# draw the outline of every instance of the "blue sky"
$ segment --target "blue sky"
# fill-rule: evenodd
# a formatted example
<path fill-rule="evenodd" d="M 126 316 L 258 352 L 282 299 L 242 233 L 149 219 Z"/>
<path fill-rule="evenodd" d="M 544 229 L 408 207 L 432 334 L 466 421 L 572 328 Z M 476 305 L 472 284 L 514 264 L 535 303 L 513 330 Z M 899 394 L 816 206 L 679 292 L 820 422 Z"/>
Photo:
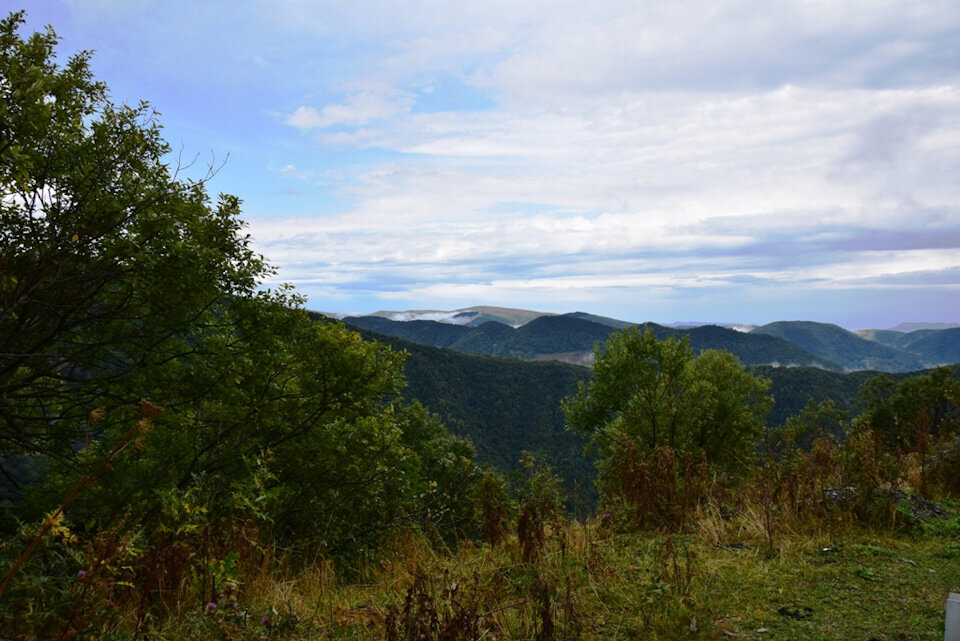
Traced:
<path fill-rule="evenodd" d="M 278 269 L 277 281 L 294 283 L 312 308 L 341 314 L 383 309 L 447 309 L 484 304 L 560 312 L 579 310 L 631 320 L 761 323 L 792 318 L 833 322 L 852 328 L 889 327 L 903 321 L 960 321 L 960 3 L 949 1 L 740 0 L 720 3 L 701 1 L 336 1 L 27 0 L 28 30 L 52 24 L 62 39 L 60 54 L 94 49 L 93 69 L 118 102 L 149 101 L 160 113 L 168 141 L 199 168 L 226 160 L 209 189 L 239 195 L 256 248 Z"/>

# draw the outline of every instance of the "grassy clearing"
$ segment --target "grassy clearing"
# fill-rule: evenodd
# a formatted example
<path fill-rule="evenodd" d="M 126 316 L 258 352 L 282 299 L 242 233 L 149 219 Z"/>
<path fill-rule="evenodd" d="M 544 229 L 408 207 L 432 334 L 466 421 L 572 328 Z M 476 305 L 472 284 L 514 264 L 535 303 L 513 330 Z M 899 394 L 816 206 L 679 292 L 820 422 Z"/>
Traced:
<path fill-rule="evenodd" d="M 899 640 L 942 639 L 946 593 L 960 590 L 960 518 L 895 534 L 848 527 L 841 532 L 784 533 L 772 548 L 755 518 L 745 515 L 726 521 L 702 515 L 697 530 L 682 535 L 612 534 L 593 524 L 564 524 L 553 527 L 536 563 L 524 562 L 515 537 L 496 547 L 468 544 L 440 553 L 415 536 L 399 537 L 380 560 L 361 569 L 358 581 L 339 581 L 325 564 L 282 580 L 260 580 L 240 588 L 240 607 L 210 611 L 198 606 L 168 620 L 148 636 L 154 639 L 218 638 L 229 639 L 287 638 L 292 639 L 712 639 Z"/>

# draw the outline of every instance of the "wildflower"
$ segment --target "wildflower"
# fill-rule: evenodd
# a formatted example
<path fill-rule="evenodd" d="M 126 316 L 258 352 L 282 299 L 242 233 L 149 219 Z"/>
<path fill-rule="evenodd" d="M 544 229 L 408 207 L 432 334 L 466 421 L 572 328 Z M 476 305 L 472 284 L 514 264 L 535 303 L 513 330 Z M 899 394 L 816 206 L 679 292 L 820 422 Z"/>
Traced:
<path fill-rule="evenodd" d="M 77 572 L 77 577 L 79 580 L 83 580 L 87 577 L 87 573 L 86 570 L 82 569 Z"/>
<path fill-rule="evenodd" d="M 212 613 L 212 612 L 216 611 L 217 607 L 217 603 L 213 602 L 209 602 L 206 606 L 207 610 Z"/>

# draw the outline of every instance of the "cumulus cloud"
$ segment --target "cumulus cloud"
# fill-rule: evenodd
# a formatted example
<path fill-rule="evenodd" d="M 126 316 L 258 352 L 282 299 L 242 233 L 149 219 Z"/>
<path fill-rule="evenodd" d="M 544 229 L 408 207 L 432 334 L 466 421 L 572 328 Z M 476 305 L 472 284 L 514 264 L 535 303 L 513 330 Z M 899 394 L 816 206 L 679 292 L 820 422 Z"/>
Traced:
<path fill-rule="evenodd" d="M 372 121 L 385 119 L 409 110 L 413 103 L 413 98 L 408 92 L 394 91 L 383 93 L 372 91 L 361 91 L 350 95 L 344 103 L 326 105 L 321 110 L 308 106 L 300 106 L 285 119 L 286 124 L 305 130 L 331 127 L 335 125 L 363 125 Z"/>

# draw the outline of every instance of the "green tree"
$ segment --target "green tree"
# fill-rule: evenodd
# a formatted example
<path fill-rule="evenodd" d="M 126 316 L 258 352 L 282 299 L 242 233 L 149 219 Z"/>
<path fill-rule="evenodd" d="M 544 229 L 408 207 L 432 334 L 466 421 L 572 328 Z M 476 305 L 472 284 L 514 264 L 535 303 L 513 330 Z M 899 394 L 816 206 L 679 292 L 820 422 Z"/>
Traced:
<path fill-rule="evenodd" d="M 153 398 L 157 388 L 175 388 L 181 368 L 170 366 L 203 354 L 208 336 L 222 334 L 226 320 L 217 308 L 227 296 L 249 296 L 268 270 L 243 233 L 237 197 L 222 195 L 214 205 L 206 194 L 204 181 L 181 178 L 166 161 L 170 147 L 162 140 L 156 114 L 146 105 L 114 106 L 104 85 L 92 79 L 87 52 L 74 55 L 61 68 L 53 56 L 57 37 L 51 29 L 22 40 L 17 32 L 24 20 L 22 11 L 0 21 L 0 461 L 25 453 L 69 461 L 79 443 L 104 436 L 116 424 L 134 419 L 141 398 Z M 99 406 L 111 408 L 92 435 L 87 416 Z M 0 470 L 13 484 L 23 480 L 6 464 Z"/>
<path fill-rule="evenodd" d="M 925 495 L 929 494 L 928 469 L 935 459 L 938 463 L 935 467 L 937 482 L 951 491 L 957 486 L 958 475 L 952 470 L 953 464 L 944 462 L 954 459 L 956 447 L 949 442 L 960 432 L 960 382 L 950 367 L 939 367 L 925 374 L 908 378 L 897 384 L 883 375 L 867 380 L 859 391 L 866 407 L 857 420 L 857 430 L 873 435 L 874 458 L 890 459 L 902 454 L 908 454 L 915 459 L 915 465 L 919 472 L 919 491 Z"/>
<path fill-rule="evenodd" d="M 763 430 L 763 417 L 772 405 L 768 380 L 750 375 L 730 353 L 708 350 L 695 357 L 686 336 L 659 341 L 649 329 L 642 333 L 636 326 L 614 333 L 603 346 L 596 346 L 592 380 L 579 385 L 578 393 L 564 401 L 563 408 L 568 425 L 589 436 L 597 449 L 598 483 L 603 504 L 617 520 L 628 527 L 653 525 L 658 528 L 675 529 L 684 527 L 692 510 L 710 491 L 710 470 L 730 478 L 742 474 L 752 458 L 755 440 Z"/>
<path fill-rule="evenodd" d="M 22 13 L 10 14 L 0 25 L 0 470 L 18 490 L 16 518 L 29 520 L 57 506 L 81 476 L 118 443 L 131 444 L 70 506 L 70 519 L 107 527 L 127 511 L 147 528 L 155 521 L 165 492 L 186 494 L 200 483 L 209 506 L 208 523 L 228 514 L 232 489 L 250 474 L 249 460 L 269 458 L 271 509 L 264 516 L 283 540 L 312 540 L 337 551 L 373 541 L 386 528 L 402 523 L 447 527 L 469 509 L 472 449 L 446 432 L 425 410 L 406 407 L 401 398 L 403 354 L 362 338 L 339 323 L 313 321 L 292 289 L 257 290 L 270 268 L 251 248 L 240 217 L 239 199 L 224 194 L 213 204 L 205 191 L 210 174 L 196 181 L 181 176 L 173 165 L 155 113 L 144 102 L 134 107 L 113 105 L 103 84 L 92 79 L 87 52 L 74 55 L 61 67 L 55 57 L 56 36 L 51 29 L 21 39 Z M 150 435 L 130 435 L 141 418 L 142 398 L 165 408 L 150 420 Z M 468 485 L 461 491 L 452 485 L 455 476 Z"/>
<path fill-rule="evenodd" d="M 643 332 L 634 327 L 616 333 L 603 345 L 596 348 L 592 380 L 580 384 L 577 394 L 565 401 L 563 407 L 568 425 L 593 437 L 602 459 L 610 456 L 611 450 L 628 446 L 652 453 L 659 447 L 704 454 L 711 465 L 727 471 L 741 469 L 751 458 L 753 442 L 763 429 L 763 417 L 772 406 L 772 399 L 768 394 L 769 380 L 750 375 L 730 353 L 708 350 L 695 357 L 686 338 L 658 341 L 650 330 Z"/>
<path fill-rule="evenodd" d="M 960 382 L 949 367 L 939 367 L 925 374 L 910 377 L 897 384 L 883 374 L 865 381 L 860 390 L 860 395 L 865 407 L 859 418 L 860 423 L 867 425 L 881 436 L 887 448 L 907 450 L 915 448 L 917 438 L 931 438 L 935 440 L 945 436 L 950 436 L 960 430 Z"/>
<path fill-rule="evenodd" d="M 898 385 L 884 373 L 866 380 L 861 386 L 858 393 L 864 408 L 858 418 L 858 424 L 862 427 L 867 427 L 883 442 L 892 448 L 897 442 L 897 420 L 893 402 Z"/>
<path fill-rule="evenodd" d="M 847 413 L 837 407 L 834 401 L 830 399 L 816 402 L 811 396 L 801 412 L 787 418 L 784 424 L 768 430 L 765 439 L 766 454 L 777 456 L 791 456 L 797 449 L 808 451 L 816 440 L 825 437 L 839 438 L 845 436 Z"/>

